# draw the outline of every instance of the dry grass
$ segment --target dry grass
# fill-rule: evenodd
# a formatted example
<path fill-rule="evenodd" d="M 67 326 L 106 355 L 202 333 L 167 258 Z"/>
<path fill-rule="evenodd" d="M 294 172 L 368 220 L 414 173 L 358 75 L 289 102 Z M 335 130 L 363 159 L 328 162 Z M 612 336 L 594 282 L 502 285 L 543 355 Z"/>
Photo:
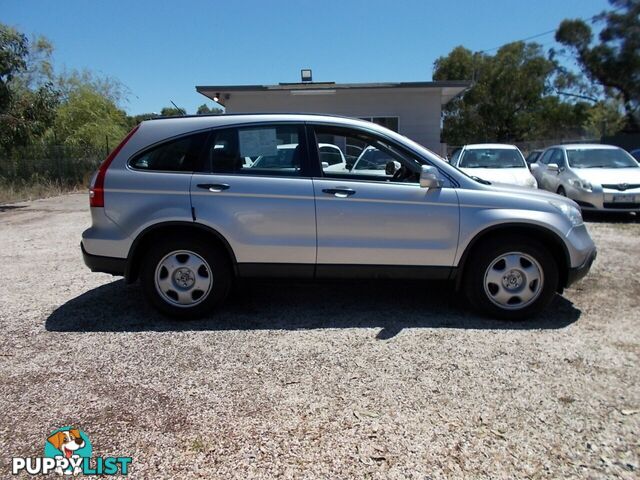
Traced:
<path fill-rule="evenodd" d="M 86 188 L 86 183 L 76 184 L 71 185 L 46 179 L 41 180 L 19 181 L 9 182 L 5 180 L 0 180 L 0 205 L 51 197 L 73 192 L 80 192 Z"/>

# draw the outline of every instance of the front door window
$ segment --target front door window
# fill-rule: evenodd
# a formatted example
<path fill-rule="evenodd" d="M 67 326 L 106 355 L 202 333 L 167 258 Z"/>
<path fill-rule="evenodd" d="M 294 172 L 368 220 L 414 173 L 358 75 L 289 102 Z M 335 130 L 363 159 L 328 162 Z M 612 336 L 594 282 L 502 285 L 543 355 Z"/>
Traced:
<path fill-rule="evenodd" d="M 409 154 L 384 139 L 375 136 L 361 131 L 340 127 L 316 126 L 315 131 L 320 159 L 324 177 L 335 178 L 415 183 L 419 181 L 420 162 Z"/>

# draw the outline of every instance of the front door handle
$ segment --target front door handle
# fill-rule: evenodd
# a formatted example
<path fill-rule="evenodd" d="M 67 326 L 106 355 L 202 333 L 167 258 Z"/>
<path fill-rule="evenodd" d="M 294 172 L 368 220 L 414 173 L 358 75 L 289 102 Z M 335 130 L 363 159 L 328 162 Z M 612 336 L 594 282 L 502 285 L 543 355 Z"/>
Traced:
<path fill-rule="evenodd" d="M 356 192 L 355 190 L 348 188 L 337 188 L 335 189 L 323 189 L 322 191 L 325 193 L 334 195 L 335 197 L 342 198 L 346 198 L 350 196 L 355 194 Z"/>
<path fill-rule="evenodd" d="M 215 193 L 225 191 L 223 190 L 227 190 L 231 187 L 227 184 L 197 184 L 197 187 L 200 188 L 208 190 Z"/>

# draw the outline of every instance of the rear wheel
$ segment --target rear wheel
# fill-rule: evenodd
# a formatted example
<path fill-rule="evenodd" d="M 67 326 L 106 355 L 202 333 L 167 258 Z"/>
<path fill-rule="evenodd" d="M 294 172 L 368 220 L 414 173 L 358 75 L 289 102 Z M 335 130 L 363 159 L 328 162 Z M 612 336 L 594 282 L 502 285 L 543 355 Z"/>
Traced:
<path fill-rule="evenodd" d="M 468 299 L 473 307 L 492 317 L 514 320 L 524 319 L 538 313 L 550 303 L 557 289 L 559 278 L 558 267 L 554 258 L 544 246 L 535 240 L 518 236 L 511 236 L 504 238 L 495 238 L 483 243 L 473 251 L 470 265 L 465 275 L 465 291 Z"/>
<path fill-rule="evenodd" d="M 178 318 L 197 318 L 207 313 L 222 303 L 227 296 L 231 285 L 231 269 L 228 259 L 224 253 L 208 245 L 205 241 L 198 239 L 185 240 L 179 239 L 169 239 L 152 247 L 145 258 L 142 268 L 141 277 L 144 293 L 151 303 L 163 314 Z"/>
<path fill-rule="evenodd" d="M 565 197 L 567 196 L 564 187 L 560 186 L 557 191 L 558 194 Z"/>

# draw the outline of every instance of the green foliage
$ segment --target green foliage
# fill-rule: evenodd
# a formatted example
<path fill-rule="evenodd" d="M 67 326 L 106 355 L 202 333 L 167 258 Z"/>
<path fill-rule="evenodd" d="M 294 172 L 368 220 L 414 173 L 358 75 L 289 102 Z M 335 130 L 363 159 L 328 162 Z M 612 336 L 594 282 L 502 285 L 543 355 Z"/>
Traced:
<path fill-rule="evenodd" d="M 129 130 L 133 128 L 141 122 L 147 120 L 158 117 L 158 113 L 143 113 L 145 114 L 140 114 L 133 116 L 126 116 L 127 126 Z"/>
<path fill-rule="evenodd" d="M 160 114 L 162 116 L 177 116 L 186 115 L 186 111 L 180 108 L 168 107 L 163 107 Z"/>
<path fill-rule="evenodd" d="M 0 113 L 0 151 L 7 151 L 17 146 L 27 145 L 44 135 L 46 131 L 50 128 L 54 121 L 59 100 L 57 92 L 49 85 L 44 85 L 35 90 L 23 90 L 18 93 L 12 92 L 9 104 L 5 110 Z"/>
<path fill-rule="evenodd" d="M 29 49 L 28 41 L 25 35 L 18 32 L 14 29 L 3 24 L 0 24 L 0 113 L 4 113 L 9 107 L 11 100 L 11 92 L 9 85 L 16 75 L 26 70 L 27 66 L 26 62 Z"/>
<path fill-rule="evenodd" d="M 207 107 L 209 106 L 205 104 L 202 104 L 197 108 L 197 112 L 195 112 L 199 115 L 210 114 L 222 114 L 223 110 L 215 107 L 213 108 Z"/>
<path fill-rule="evenodd" d="M 57 79 L 57 87 L 61 93 L 63 100 L 68 98 L 69 95 L 81 88 L 88 88 L 109 100 L 114 104 L 118 105 L 124 102 L 129 92 L 127 88 L 119 81 L 111 77 L 105 76 L 97 77 L 88 70 L 74 71 L 70 72 L 63 72 Z"/>
<path fill-rule="evenodd" d="M 620 114 L 621 108 L 620 102 L 615 99 L 611 99 L 599 102 L 589 109 L 588 116 L 585 125 L 585 129 L 589 135 L 594 137 L 609 136 L 613 136 L 622 130 L 625 126 L 626 122 L 626 118 Z"/>
<path fill-rule="evenodd" d="M 53 46 L 45 39 L 40 37 L 31 42 L 21 33 L 10 27 L 0 23 L 0 150 L 6 151 L 17 146 L 26 145 L 42 135 L 52 125 L 59 99 L 59 94 L 52 82 L 52 72 L 50 58 Z"/>
<path fill-rule="evenodd" d="M 594 43 L 593 34 L 590 26 L 582 20 L 564 20 L 556 31 L 556 40 L 571 49 L 585 74 L 593 81 L 601 85 L 609 95 L 619 97 L 627 117 L 628 130 L 640 131 L 639 109 L 640 105 L 640 0 L 609 0 L 614 10 L 602 13 L 598 18 L 606 23 L 599 35 L 599 42 Z"/>
<path fill-rule="evenodd" d="M 126 115 L 122 110 L 118 109 L 113 100 L 97 89 L 91 82 L 74 84 L 65 94 L 64 102 L 58 108 L 54 126 L 51 133 L 54 143 L 90 147 L 98 147 L 108 145 L 112 148 L 119 143 L 127 131 L 128 125 Z"/>
<path fill-rule="evenodd" d="M 545 57 L 540 46 L 534 43 L 515 42 L 500 48 L 495 55 L 475 54 L 463 47 L 456 47 L 449 55 L 436 59 L 433 80 L 474 80 L 473 85 L 459 98 L 453 100 L 443 109 L 444 120 L 443 137 L 446 142 L 455 145 L 483 141 L 515 142 L 551 134 L 558 129 L 576 128 L 586 119 L 586 105 L 581 103 L 573 104 L 564 103 L 550 95 L 559 75 L 555 62 Z"/>
<path fill-rule="evenodd" d="M 433 80 L 437 81 L 452 80 L 474 80 L 477 70 L 480 69 L 486 58 L 483 54 L 474 54 L 469 50 L 462 46 L 456 46 L 446 57 L 440 57 L 434 61 L 434 67 Z"/>

